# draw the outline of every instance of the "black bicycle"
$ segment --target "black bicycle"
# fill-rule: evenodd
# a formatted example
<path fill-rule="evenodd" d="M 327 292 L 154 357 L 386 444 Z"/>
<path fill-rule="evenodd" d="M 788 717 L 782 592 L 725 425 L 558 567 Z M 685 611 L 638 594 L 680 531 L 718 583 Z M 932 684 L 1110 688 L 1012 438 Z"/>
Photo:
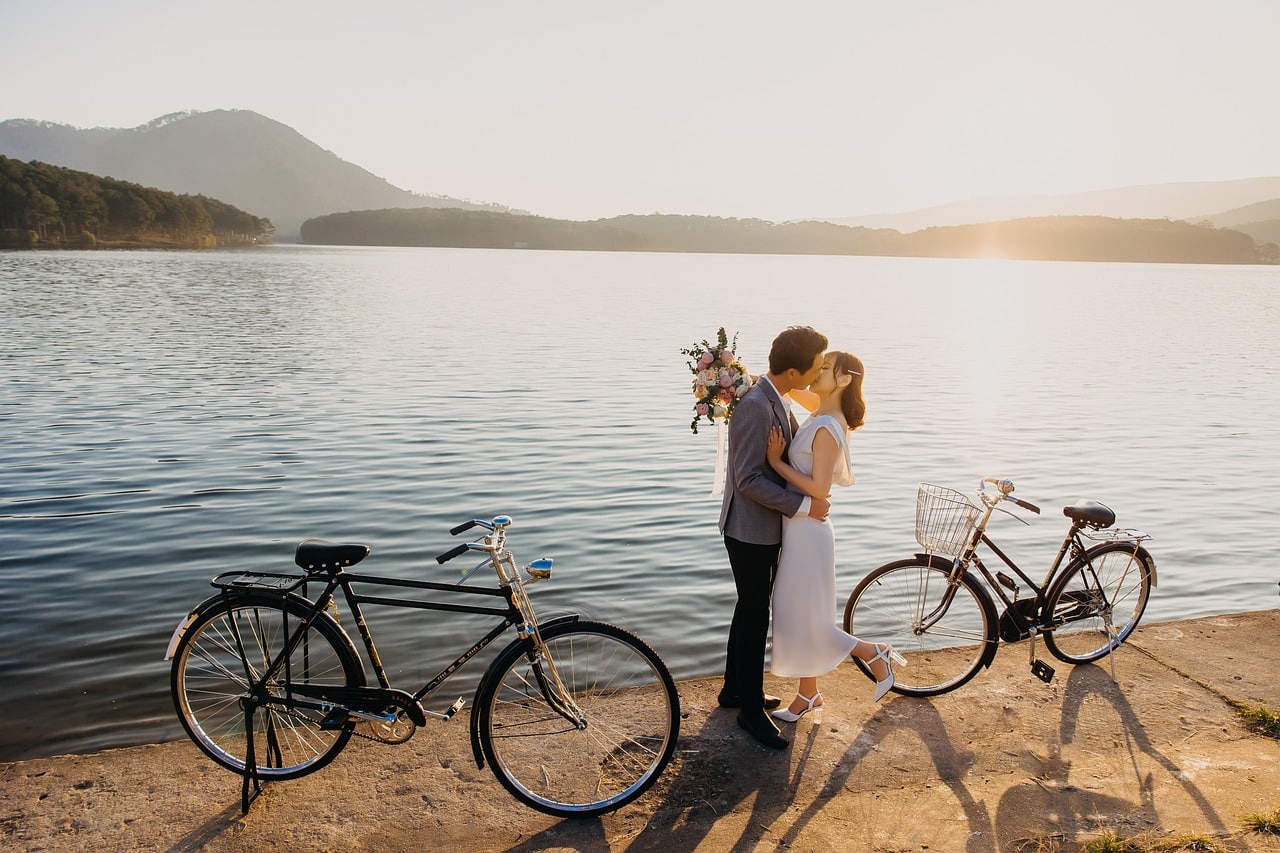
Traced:
<path fill-rule="evenodd" d="M 917 495 L 916 538 L 925 551 L 874 569 L 852 590 L 842 620 L 846 632 L 859 631 L 889 644 L 907 658 L 908 665 L 895 669 L 895 693 L 926 698 L 960 688 L 994 660 L 999 643 L 1031 638 L 1030 657 L 1032 673 L 1048 684 L 1055 669 L 1035 656 L 1035 636 L 1041 636 L 1054 658 L 1076 665 L 1097 660 L 1119 647 L 1137 626 L 1156 580 L 1156 564 L 1142 543 L 1151 537 L 1137 530 L 1113 528 L 1115 513 L 1103 504 L 1085 499 L 1062 509 L 1072 523 L 1044 580 L 1038 585 L 995 545 L 986 533 L 989 520 L 1003 502 L 1039 514 L 1038 507 L 1012 495 L 1015 486 L 1009 479 L 985 478 L 978 487 L 981 509 L 960 492 L 923 482 Z M 980 545 L 990 550 L 1017 576 L 1016 580 L 1001 570 L 991 571 L 977 552 Z M 1004 605 L 999 615 L 991 589 Z M 1030 593 L 1022 598 L 1019 580 Z"/>
<path fill-rule="evenodd" d="M 242 807 L 245 812 L 266 781 L 298 778 L 331 763 L 353 735 L 393 744 L 406 742 L 427 719 L 448 720 L 465 705 L 461 697 L 442 713 L 426 709 L 421 701 L 511 626 L 518 636 L 493 659 L 476 688 L 469 729 L 476 765 L 488 765 L 505 788 L 529 806 L 556 816 L 590 816 L 613 810 L 637 798 L 657 780 L 676 748 L 680 718 L 678 692 L 666 665 L 648 645 L 621 628 L 571 615 L 538 622 L 526 588 L 551 576 L 552 559 L 537 559 L 520 571 L 507 545 L 511 518 L 499 515 L 491 521 L 471 520 L 451 530 L 454 535 L 480 526 L 483 536 L 436 557 L 439 564 L 473 550 L 484 558 L 455 584 L 358 574 L 347 571 L 370 553 L 368 546 L 308 539 L 297 546 L 295 560 L 302 573 L 226 572 L 210 581 L 218 591 L 184 616 L 168 644 L 172 695 L 181 724 L 200 749 L 220 765 L 243 775 Z M 412 693 L 390 686 L 361 605 L 373 605 L 490 615 L 499 623 L 418 690 Z M 365 586 L 498 598 L 491 606 L 357 593 Z M 362 656 L 336 618 L 338 589 L 351 612 L 377 683 L 369 686 Z M 462 586 L 480 567 L 493 567 L 499 584 L 492 588 Z M 323 585 L 315 599 L 306 596 L 309 583 Z"/>

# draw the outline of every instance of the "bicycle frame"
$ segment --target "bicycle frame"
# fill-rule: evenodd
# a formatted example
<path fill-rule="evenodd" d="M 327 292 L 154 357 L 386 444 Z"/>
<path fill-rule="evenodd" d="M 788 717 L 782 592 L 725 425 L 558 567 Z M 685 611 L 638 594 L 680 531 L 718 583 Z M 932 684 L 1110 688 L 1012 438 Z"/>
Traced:
<path fill-rule="evenodd" d="M 550 576 L 550 561 L 536 561 L 529 566 L 530 580 L 522 580 L 512 554 L 505 548 L 505 525 L 474 521 L 454 529 L 455 534 L 477 524 L 495 532 L 479 541 L 461 545 L 436 559 L 441 563 L 469 550 L 484 551 L 485 557 L 456 583 L 406 579 L 349 572 L 335 566 L 326 573 L 288 574 L 235 571 L 217 575 L 211 583 L 222 591 L 205 603 L 226 601 L 238 591 L 264 590 L 295 597 L 309 609 L 291 631 L 285 623 L 287 638 L 275 660 L 268 662 L 260 675 L 245 671 L 249 692 L 240 700 L 245 710 L 250 766 L 253 762 L 253 740 L 249 733 L 255 706 L 278 704 L 392 724 L 402 712 L 416 725 L 424 725 L 427 716 L 447 722 L 465 705 L 461 697 L 444 712 L 427 711 L 420 703 L 477 654 L 512 627 L 517 626 L 517 642 L 531 641 L 530 656 L 539 689 L 549 705 L 573 727 L 585 728 L 584 714 L 565 689 L 541 640 L 540 627 L 523 587 Z M 392 688 L 361 605 L 384 606 L 493 616 L 502 620 L 413 694 Z M 338 621 L 325 611 L 337 612 L 336 595 L 339 588 L 353 618 L 378 682 L 377 688 L 294 684 L 288 675 L 289 662 L 305 636 L 307 627 L 318 619 Z M 506 607 L 497 607 L 365 594 L 353 588 L 358 583 L 389 588 L 502 598 Z M 486 563 L 495 569 L 500 586 L 471 588 L 460 586 Z M 274 698 L 264 687 L 283 669 L 291 689 L 286 697 Z M 484 767 L 476 717 L 472 714 L 470 735 L 478 767 Z M 202 605 L 175 631 L 168 656 Z M 309 583 L 324 582 L 324 589 L 313 602 L 306 593 Z M 247 661 L 238 626 L 233 623 L 234 638 L 240 658 Z M 576 614 L 552 619 L 542 628 L 580 619 Z M 247 788 L 253 774 L 245 773 L 244 810 L 251 800 Z"/>
<path fill-rule="evenodd" d="M 523 582 L 510 576 L 515 574 L 513 561 L 510 575 L 504 574 L 504 585 L 494 588 L 469 588 L 454 584 L 361 574 L 339 570 L 324 580 L 325 587 L 311 605 L 313 618 L 334 605 L 336 590 L 341 589 L 380 687 L 384 689 L 392 688 L 361 605 L 369 605 L 494 616 L 502 620 L 410 696 L 417 702 L 433 692 L 464 665 L 514 625 L 520 639 L 537 638 L 534 645 L 541 650 L 540 638 L 531 605 L 523 594 Z M 505 608 L 360 594 L 352 587 L 357 584 L 503 598 Z M 300 624 L 277 660 L 269 667 L 261 681 L 275 673 L 300 640 L 306 624 Z M 565 706 L 564 697 L 545 686 L 548 701 L 559 709 Z M 444 714 L 423 709 L 427 716 L 447 721 L 460 708 L 460 704 Z M 501 564 L 510 554 L 504 550 L 494 556 L 492 562 Z M 390 721 L 382 715 L 356 713 L 360 717 Z M 227 573 L 214 579 L 215 586 L 222 578 L 239 576 L 243 573 Z M 301 586 L 306 599 L 306 584 L 319 578 L 307 578 Z M 477 567 L 492 561 L 487 556 Z"/>
<path fill-rule="evenodd" d="M 1064 565 L 1083 556 L 1095 583 L 1098 579 L 1088 556 L 1088 546 L 1082 541 L 1081 534 L 1089 522 L 1074 516 L 1049 569 L 1039 585 L 987 536 L 986 528 L 998 504 L 1004 499 L 1039 514 L 1039 508 L 1011 495 L 1013 486 L 1009 481 L 987 478 L 982 482 L 999 486 L 1000 496 L 989 496 L 980 486 L 979 494 L 985 509 L 970 531 L 964 550 L 954 558 L 948 580 L 949 587 L 938 607 L 924 622 L 929 628 L 947 612 L 961 578 L 971 564 L 1005 607 L 1000 617 L 1000 628 L 985 657 L 988 665 L 999 642 L 1031 638 L 1032 644 L 1029 650 L 1033 673 L 1046 682 L 1053 678 L 1053 668 L 1035 658 L 1034 635 L 1059 627 L 1054 614 L 1046 613 L 1047 596 Z M 1000 569 L 991 572 L 978 553 L 979 545 L 984 545 L 1032 591 L 1032 598 L 1018 598 L 1019 585 Z M 1006 636 L 1004 622 L 1007 618 L 1010 631 Z"/>

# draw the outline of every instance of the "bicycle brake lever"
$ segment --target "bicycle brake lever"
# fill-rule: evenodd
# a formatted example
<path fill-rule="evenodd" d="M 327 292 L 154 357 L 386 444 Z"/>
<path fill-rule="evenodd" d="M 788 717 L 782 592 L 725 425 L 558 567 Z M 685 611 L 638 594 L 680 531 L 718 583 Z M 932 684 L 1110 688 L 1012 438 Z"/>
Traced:
<path fill-rule="evenodd" d="M 997 505 L 993 508 L 1017 520 L 1027 526 L 1030 526 L 1030 522 L 1017 515 L 1012 512 Z"/>

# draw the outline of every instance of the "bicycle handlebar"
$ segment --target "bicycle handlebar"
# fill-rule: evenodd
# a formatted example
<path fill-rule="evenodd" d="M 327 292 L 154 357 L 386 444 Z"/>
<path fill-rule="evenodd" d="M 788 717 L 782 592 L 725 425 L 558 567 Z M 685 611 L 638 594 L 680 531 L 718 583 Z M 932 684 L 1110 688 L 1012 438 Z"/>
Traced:
<path fill-rule="evenodd" d="M 469 549 L 469 544 L 462 544 L 436 557 L 437 562 L 441 564 L 468 551 Z"/>
<path fill-rule="evenodd" d="M 1025 509 L 1026 509 L 1036 514 L 1040 514 L 1041 510 L 1035 505 L 1023 500 L 1009 496 L 1005 496 L 1006 499 Z"/>
<path fill-rule="evenodd" d="M 1036 514 L 1041 514 L 1039 507 L 1029 502 L 1013 496 L 1012 493 L 1015 487 L 1013 482 L 1007 478 L 986 477 L 979 483 L 979 491 L 984 500 L 988 500 L 986 485 L 994 485 L 1000 492 L 1000 496 L 990 500 L 994 503 L 1004 499 Z"/>
<path fill-rule="evenodd" d="M 512 523 L 509 516 L 501 515 L 495 517 L 491 522 L 480 519 L 473 519 L 458 525 L 450 530 L 451 535 L 457 535 L 478 526 L 490 531 L 498 531 L 499 535 L 497 541 L 500 545 L 506 527 Z M 495 551 L 495 547 L 489 544 L 483 545 L 473 542 L 460 545 L 436 557 L 437 562 L 441 564 L 471 550 Z"/>

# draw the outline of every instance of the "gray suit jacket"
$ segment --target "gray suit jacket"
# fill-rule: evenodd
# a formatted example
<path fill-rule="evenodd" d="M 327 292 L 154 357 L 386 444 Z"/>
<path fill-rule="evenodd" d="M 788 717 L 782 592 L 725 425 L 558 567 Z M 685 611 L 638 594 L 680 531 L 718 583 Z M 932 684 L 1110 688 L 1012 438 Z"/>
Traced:
<path fill-rule="evenodd" d="M 789 441 L 796 428 L 793 416 L 762 378 L 738 401 L 729 424 L 729 446 L 724 493 L 719 528 L 722 534 L 746 543 L 773 545 L 781 542 L 783 516 L 792 517 L 799 508 L 805 495 L 787 484 L 767 462 L 767 437 L 771 427 L 777 425 L 783 428 Z"/>

